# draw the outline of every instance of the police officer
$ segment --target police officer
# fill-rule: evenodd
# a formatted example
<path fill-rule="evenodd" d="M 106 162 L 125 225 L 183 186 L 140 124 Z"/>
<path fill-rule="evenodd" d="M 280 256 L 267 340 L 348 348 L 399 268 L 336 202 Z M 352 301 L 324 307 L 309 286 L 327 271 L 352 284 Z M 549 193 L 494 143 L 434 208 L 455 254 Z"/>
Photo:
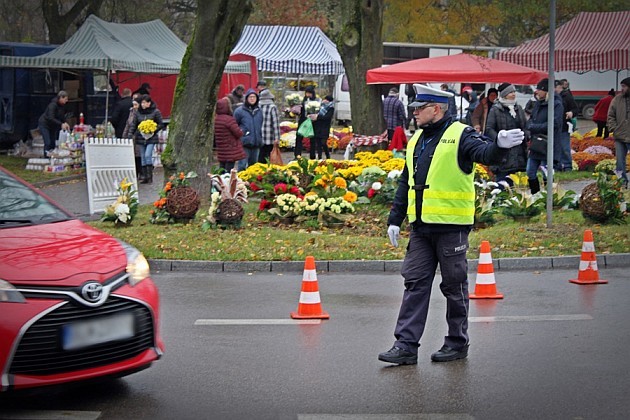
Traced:
<path fill-rule="evenodd" d="M 394 335 L 396 340 L 391 349 L 378 355 L 379 360 L 399 365 L 416 364 L 419 343 L 425 327 L 432 285 L 438 263 L 441 271 L 440 289 L 447 300 L 447 312 L 448 334 L 441 349 L 430 356 L 434 362 L 444 362 L 465 358 L 468 352 L 469 340 L 467 332 L 469 303 L 466 254 L 468 247 L 468 235 L 473 224 L 475 207 L 474 162 L 488 164 L 499 163 L 509 148 L 522 144 L 524 133 L 519 129 L 499 131 L 496 144 L 478 133 L 471 127 L 453 120 L 448 112 L 448 102 L 452 93 L 417 84 L 413 86 L 416 93 L 415 100 L 410 106 L 415 107 L 414 114 L 419 127 L 407 146 L 406 162 L 388 220 L 388 235 L 393 246 L 397 247 L 401 223 L 407 217 L 411 229 L 407 251 L 401 271 L 405 288 Z"/>

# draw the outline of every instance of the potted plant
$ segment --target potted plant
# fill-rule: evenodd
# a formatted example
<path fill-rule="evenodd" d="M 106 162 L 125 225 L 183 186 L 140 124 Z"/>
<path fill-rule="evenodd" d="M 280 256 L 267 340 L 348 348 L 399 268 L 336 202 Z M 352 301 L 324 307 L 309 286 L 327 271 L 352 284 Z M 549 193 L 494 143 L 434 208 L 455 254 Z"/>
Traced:
<path fill-rule="evenodd" d="M 117 189 L 118 193 L 118 196 L 115 202 L 107 206 L 104 213 L 101 218 L 101 221 L 112 221 L 117 226 L 130 225 L 138 210 L 138 204 L 137 191 L 133 189 L 133 184 L 127 181 L 125 177 L 118 185 Z"/>
<path fill-rule="evenodd" d="M 218 225 L 234 227 L 240 227 L 241 222 L 244 215 L 243 204 L 248 202 L 247 186 L 245 182 L 238 178 L 237 169 L 232 169 L 229 174 L 217 175 L 210 175 L 213 183 L 213 191 L 211 195 L 211 203 L 208 215 L 202 226 L 204 231 L 213 226 Z"/>
<path fill-rule="evenodd" d="M 193 219 L 199 209 L 200 199 L 198 194 L 190 185 L 190 179 L 197 177 L 195 172 L 191 171 L 187 173 L 181 172 L 175 175 L 171 175 L 160 193 L 160 198 L 154 202 L 154 208 L 151 212 L 150 223 L 176 222 L 174 221 L 187 222 Z"/>
<path fill-rule="evenodd" d="M 622 190 L 623 180 L 615 175 L 607 173 L 603 172 L 596 173 L 597 179 L 594 183 L 587 185 L 583 190 L 579 201 L 579 205 L 585 218 L 602 223 L 625 224 L 626 220 L 625 217 L 627 208 Z"/>
<path fill-rule="evenodd" d="M 502 211 L 504 215 L 511 217 L 516 221 L 523 223 L 529 222 L 532 218 L 541 214 L 545 205 L 544 196 L 540 193 L 532 194 L 526 191 L 519 191 L 517 188 L 506 188 L 507 197 L 501 202 Z"/>

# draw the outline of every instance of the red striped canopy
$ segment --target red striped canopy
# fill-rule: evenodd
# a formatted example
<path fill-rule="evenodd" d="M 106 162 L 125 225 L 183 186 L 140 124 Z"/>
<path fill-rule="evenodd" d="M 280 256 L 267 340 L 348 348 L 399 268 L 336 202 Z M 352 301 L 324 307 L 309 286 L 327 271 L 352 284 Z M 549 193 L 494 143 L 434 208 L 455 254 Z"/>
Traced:
<path fill-rule="evenodd" d="M 555 49 L 555 61 L 554 66 L 556 71 L 572 71 L 576 72 L 622 70 L 630 68 L 630 10 L 617 12 L 583 12 L 556 30 Z M 502 51 L 497 54 L 498 59 L 548 72 L 549 50 L 549 36 L 548 34 L 516 47 Z"/>

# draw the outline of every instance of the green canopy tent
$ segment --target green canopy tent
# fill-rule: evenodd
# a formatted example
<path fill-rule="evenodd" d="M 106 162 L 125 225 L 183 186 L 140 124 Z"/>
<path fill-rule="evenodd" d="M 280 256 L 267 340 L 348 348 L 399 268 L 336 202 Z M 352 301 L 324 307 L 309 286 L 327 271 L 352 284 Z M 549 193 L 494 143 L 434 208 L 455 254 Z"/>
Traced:
<path fill-rule="evenodd" d="M 145 73 L 178 74 L 180 70 L 182 59 L 187 47 L 161 20 L 132 24 L 123 24 L 107 22 L 91 14 L 76 33 L 63 44 L 48 53 L 34 57 L 0 56 L 0 67 L 37 68 L 50 68 L 66 70 L 100 70 L 107 73 L 108 79 L 113 71 L 123 71 Z M 106 100 L 106 120 L 109 104 L 109 94 Z"/>

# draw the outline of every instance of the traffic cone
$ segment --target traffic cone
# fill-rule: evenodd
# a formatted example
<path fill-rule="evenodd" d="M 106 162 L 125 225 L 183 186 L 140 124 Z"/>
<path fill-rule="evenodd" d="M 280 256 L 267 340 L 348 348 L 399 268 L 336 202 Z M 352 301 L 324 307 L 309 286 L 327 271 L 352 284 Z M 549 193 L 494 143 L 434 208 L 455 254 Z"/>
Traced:
<path fill-rule="evenodd" d="M 480 252 L 476 279 L 475 292 L 469 296 L 472 299 L 501 299 L 505 296 L 497 292 L 490 246 L 489 241 L 481 241 Z"/>
<path fill-rule="evenodd" d="M 291 312 L 291 318 L 298 319 L 329 319 L 329 314 L 322 310 L 315 265 L 315 261 L 313 256 L 307 256 L 305 262 L 302 286 L 297 312 Z"/>
<path fill-rule="evenodd" d="M 588 228 L 584 233 L 583 243 L 581 257 L 578 274 L 578 278 L 569 280 L 570 282 L 578 284 L 605 284 L 609 282 L 606 280 L 600 280 L 598 272 L 597 262 L 592 231 Z"/>

